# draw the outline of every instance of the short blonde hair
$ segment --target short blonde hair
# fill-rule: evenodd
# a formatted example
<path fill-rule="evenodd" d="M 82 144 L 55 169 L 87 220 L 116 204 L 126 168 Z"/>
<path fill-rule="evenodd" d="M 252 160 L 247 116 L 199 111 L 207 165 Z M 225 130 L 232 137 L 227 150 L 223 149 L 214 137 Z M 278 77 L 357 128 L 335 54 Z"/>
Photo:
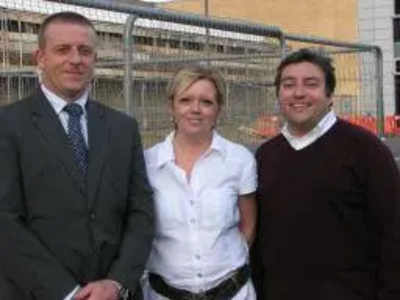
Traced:
<path fill-rule="evenodd" d="M 226 85 L 224 80 L 221 74 L 215 69 L 198 65 L 192 65 L 190 66 L 186 66 L 178 70 L 172 78 L 169 83 L 167 87 L 167 99 L 171 101 L 173 100 L 175 96 L 180 94 L 188 88 L 194 83 L 199 80 L 208 80 L 214 84 L 216 90 L 217 98 L 217 102 L 221 107 L 225 101 L 225 93 Z"/>
<path fill-rule="evenodd" d="M 49 26 L 54 23 L 63 23 L 80 25 L 85 26 L 89 28 L 93 31 L 93 35 L 96 39 L 96 31 L 94 26 L 92 22 L 84 16 L 80 14 L 73 12 L 68 11 L 64 11 L 50 15 L 45 18 L 39 29 L 38 36 L 38 45 L 40 49 L 44 48 L 46 41 L 46 32 Z"/>

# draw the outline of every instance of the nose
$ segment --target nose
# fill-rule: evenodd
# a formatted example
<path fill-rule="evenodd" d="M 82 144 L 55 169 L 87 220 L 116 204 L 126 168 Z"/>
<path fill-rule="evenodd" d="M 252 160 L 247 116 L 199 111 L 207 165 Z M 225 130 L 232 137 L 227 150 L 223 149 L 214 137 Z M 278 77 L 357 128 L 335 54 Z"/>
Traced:
<path fill-rule="evenodd" d="M 70 62 L 74 64 L 80 64 L 82 60 L 81 56 L 78 50 L 76 49 L 72 49 L 70 55 Z"/>
<path fill-rule="evenodd" d="M 200 102 L 198 101 L 192 101 L 192 102 L 190 107 L 192 112 L 199 112 L 200 110 Z"/>
<path fill-rule="evenodd" d="M 303 97 L 305 93 L 304 92 L 304 87 L 301 85 L 296 85 L 295 89 L 294 90 L 294 96 L 297 98 L 301 98 Z"/>

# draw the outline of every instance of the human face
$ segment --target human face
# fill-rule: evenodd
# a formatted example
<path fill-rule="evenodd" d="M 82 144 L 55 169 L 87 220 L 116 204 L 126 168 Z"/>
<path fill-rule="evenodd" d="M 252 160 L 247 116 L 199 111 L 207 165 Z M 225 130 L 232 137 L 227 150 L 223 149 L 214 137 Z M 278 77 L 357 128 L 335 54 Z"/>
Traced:
<path fill-rule="evenodd" d="M 92 78 L 94 70 L 96 58 L 95 45 L 95 34 L 92 28 L 79 24 L 55 22 L 49 25 L 45 32 L 45 45 L 35 53 L 38 65 L 42 72 L 42 81 L 45 86 L 53 92 L 67 101 L 75 101 L 85 92 Z"/>
<path fill-rule="evenodd" d="M 326 96 L 325 75 L 320 67 L 310 62 L 299 62 L 287 66 L 282 72 L 278 95 L 281 112 L 288 125 L 288 129 L 293 135 L 300 136 L 304 135 L 314 128 L 325 115 L 329 112 L 331 104 L 331 97 Z"/>
<path fill-rule="evenodd" d="M 220 107 L 217 98 L 217 92 L 214 85 L 210 80 L 200 79 L 191 84 L 188 88 L 179 94 L 175 95 L 170 105 L 170 109 L 176 125 L 177 134 L 181 134 L 189 136 L 201 138 L 212 136 L 212 131 L 219 113 Z"/>

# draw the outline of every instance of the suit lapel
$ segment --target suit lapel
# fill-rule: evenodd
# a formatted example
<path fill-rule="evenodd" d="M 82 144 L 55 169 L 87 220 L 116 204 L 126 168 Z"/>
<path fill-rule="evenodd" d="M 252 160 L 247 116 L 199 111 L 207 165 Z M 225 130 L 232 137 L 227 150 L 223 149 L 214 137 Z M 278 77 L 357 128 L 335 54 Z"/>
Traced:
<path fill-rule="evenodd" d="M 32 97 L 32 105 L 31 114 L 33 123 L 43 137 L 50 149 L 52 149 L 71 177 L 76 183 L 82 193 L 86 194 L 85 180 L 78 170 L 73 153 L 73 151 L 69 143 L 68 137 L 58 117 L 43 93 L 39 88 L 36 93 Z"/>
<path fill-rule="evenodd" d="M 106 151 L 109 138 L 109 128 L 106 122 L 104 107 L 95 102 L 96 101 L 89 100 L 87 105 L 88 117 L 89 158 L 88 179 L 88 209 L 92 206 L 94 202 L 104 164 Z"/>

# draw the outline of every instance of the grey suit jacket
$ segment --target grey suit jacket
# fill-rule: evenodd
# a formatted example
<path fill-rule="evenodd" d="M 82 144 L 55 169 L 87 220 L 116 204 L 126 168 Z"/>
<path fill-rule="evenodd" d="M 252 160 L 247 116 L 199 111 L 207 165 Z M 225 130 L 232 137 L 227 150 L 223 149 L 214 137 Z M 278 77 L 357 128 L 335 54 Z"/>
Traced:
<path fill-rule="evenodd" d="M 3 108 L 0 115 L 0 300 L 40 299 L 47 300 L 62 299 L 77 286 L 98 279 L 111 278 L 125 285 L 132 291 L 136 291 L 151 247 L 154 227 L 152 194 L 145 171 L 143 153 L 136 122 L 130 117 L 90 100 L 87 105 L 88 117 L 89 165 L 87 180 L 78 172 L 66 133 L 52 107 L 39 89 L 34 95 Z"/>

